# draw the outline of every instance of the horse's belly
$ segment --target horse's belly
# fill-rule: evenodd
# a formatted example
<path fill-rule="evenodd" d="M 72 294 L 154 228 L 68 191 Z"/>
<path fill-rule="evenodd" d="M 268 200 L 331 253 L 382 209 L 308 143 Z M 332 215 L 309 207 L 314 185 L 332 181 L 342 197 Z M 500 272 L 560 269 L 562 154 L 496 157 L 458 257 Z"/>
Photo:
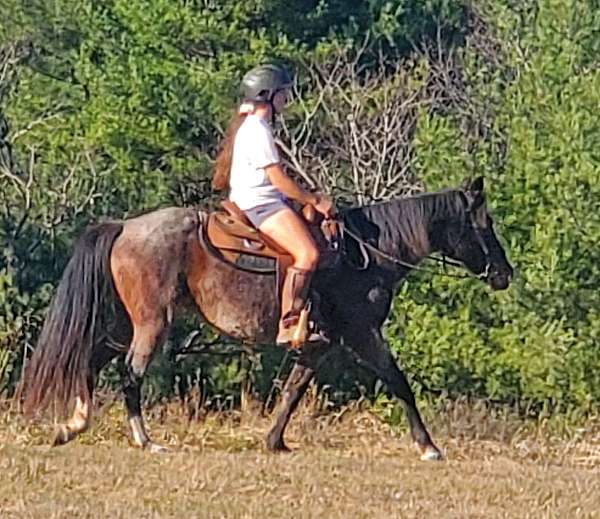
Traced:
<path fill-rule="evenodd" d="M 195 299 L 206 321 L 227 335 L 247 342 L 272 343 L 275 339 L 279 314 L 279 304 L 277 297 L 275 276 L 250 273 L 236 269 L 224 264 L 213 264 L 206 275 L 196 280 L 192 291 Z"/>

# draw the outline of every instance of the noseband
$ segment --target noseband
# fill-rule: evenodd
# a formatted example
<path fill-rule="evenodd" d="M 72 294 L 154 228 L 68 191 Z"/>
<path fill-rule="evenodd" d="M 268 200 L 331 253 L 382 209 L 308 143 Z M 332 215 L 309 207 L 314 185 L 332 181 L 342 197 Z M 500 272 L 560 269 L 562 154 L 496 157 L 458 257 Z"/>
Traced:
<path fill-rule="evenodd" d="M 471 226 L 476 238 L 477 242 L 481 249 L 484 255 L 485 261 L 486 262 L 484 271 L 481 273 L 474 276 L 480 279 L 486 279 L 491 271 L 491 260 L 490 253 L 489 249 L 484 240 L 480 230 L 476 223 L 474 218 L 472 209 L 470 208 L 467 212 Z"/>

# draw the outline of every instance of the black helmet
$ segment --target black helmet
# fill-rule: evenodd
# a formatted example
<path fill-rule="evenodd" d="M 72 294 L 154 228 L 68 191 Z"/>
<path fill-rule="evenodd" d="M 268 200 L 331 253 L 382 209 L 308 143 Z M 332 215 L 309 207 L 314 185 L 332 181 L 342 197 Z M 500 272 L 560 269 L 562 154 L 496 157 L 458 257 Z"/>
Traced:
<path fill-rule="evenodd" d="M 245 74 L 240 85 L 240 92 L 243 99 L 249 101 L 257 101 L 270 102 L 277 91 L 282 89 L 291 87 L 293 82 L 291 75 L 286 69 L 280 66 L 269 64 L 255 67 Z"/>

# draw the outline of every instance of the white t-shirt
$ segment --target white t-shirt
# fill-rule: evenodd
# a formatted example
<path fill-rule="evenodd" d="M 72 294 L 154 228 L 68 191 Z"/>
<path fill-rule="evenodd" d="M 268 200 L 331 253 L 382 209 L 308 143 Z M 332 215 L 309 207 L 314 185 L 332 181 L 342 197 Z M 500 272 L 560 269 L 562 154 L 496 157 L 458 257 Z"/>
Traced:
<path fill-rule="evenodd" d="M 265 171 L 266 167 L 279 162 L 279 156 L 270 127 L 264 119 L 256 115 L 250 114 L 241 125 L 235 137 L 230 176 L 230 191 L 229 198 L 243 210 L 247 210 L 258 206 L 284 200 L 281 192 L 272 185 Z"/>

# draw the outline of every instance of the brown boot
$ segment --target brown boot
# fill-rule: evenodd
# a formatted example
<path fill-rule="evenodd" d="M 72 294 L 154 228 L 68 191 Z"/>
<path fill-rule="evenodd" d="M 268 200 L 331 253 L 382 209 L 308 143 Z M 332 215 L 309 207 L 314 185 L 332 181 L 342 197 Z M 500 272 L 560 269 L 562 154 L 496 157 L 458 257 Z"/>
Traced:
<path fill-rule="evenodd" d="M 290 344 L 294 347 L 298 347 L 305 342 L 328 342 L 326 337 L 320 333 L 307 333 L 307 318 L 301 319 L 301 316 L 305 318 L 308 311 L 306 305 L 309 288 L 313 272 L 293 267 L 288 267 L 282 289 L 281 314 L 279 325 L 279 332 L 276 341 L 278 345 L 286 345 Z M 299 324 L 304 329 L 298 329 Z"/>

